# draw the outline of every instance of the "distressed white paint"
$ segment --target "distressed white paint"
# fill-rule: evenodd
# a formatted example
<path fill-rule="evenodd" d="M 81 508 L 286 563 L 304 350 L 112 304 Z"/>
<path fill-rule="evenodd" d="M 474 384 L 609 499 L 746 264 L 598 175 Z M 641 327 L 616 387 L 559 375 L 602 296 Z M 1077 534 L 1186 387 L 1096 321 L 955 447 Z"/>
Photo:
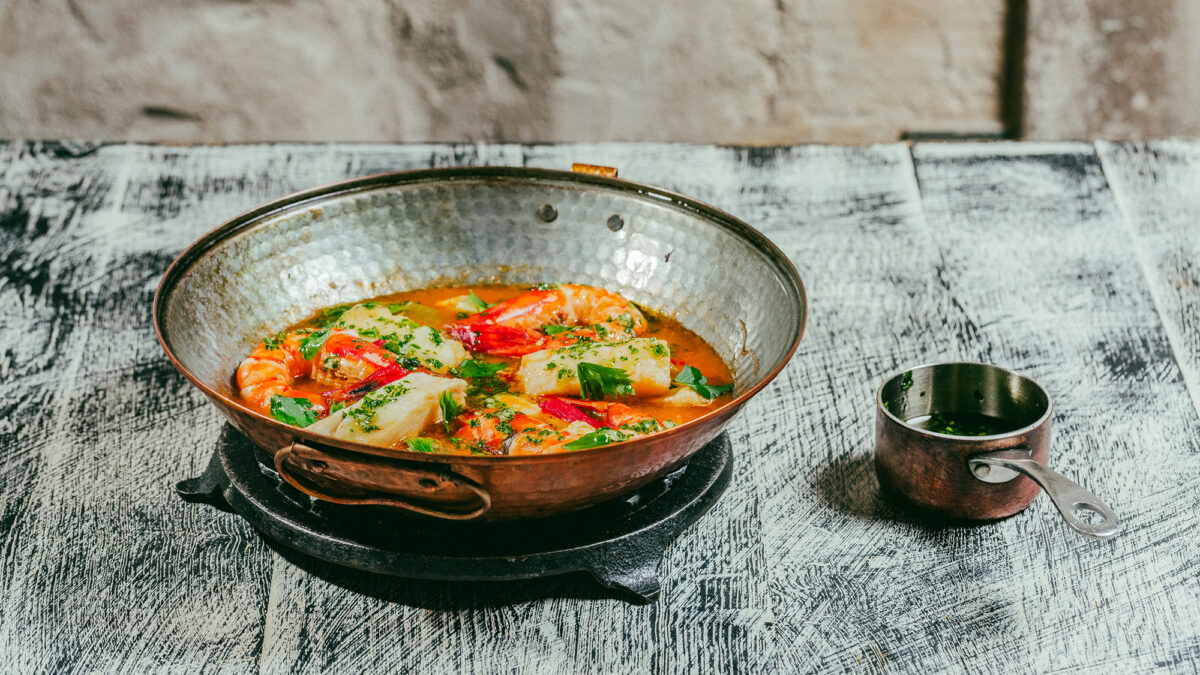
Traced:
<path fill-rule="evenodd" d="M 0 670 L 359 671 L 399 669 L 427 672 L 784 672 L 1101 671 L 1192 670 L 1200 659 L 1197 541 L 1200 423 L 1184 379 L 1196 377 L 1195 307 L 1162 271 L 1195 268 L 1185 195 L 1199 175 L 1193 161 L 1161 161 L 1158 155 L 1200 156 L 1192 145 L 1100 147 L 1114 196 L 1091 146 L 917 146 L 915 165 L 906 146 L 745 149 L 682 145 L 408 146 L 82 147 L 71 158 L 63 148 L 0 143 L 0 237 L 7 276 L 0 280 L 0 395 L 13 402 L 0 428 Z M 677 542 L 662 565 L 663 595 L 657 606 L 635 607 L 605 597 L 586 579 L 565 578 L 491 585 L 388 580 L 319 566 L 306 569 L 266 547 L 250 528 L 229 514 L 178 501 L 171 485 L 201 470 L 220 424 L 213 410 L 164 360 L 149 328 L 149 296 L 171 256 L 226 217 L 289 191 L 352 175 L 435 164 L 523 164 L 564 168 L 574 160 L 616 165 L 625 177 L 671 187 L 726 209 L 764 230 L 797 263 L 812 304 L 808 331 L 794 360 L 729 428 L 737 452 L 733 483 L 716 507 Z M 963 357 L 993 361 L 1037 376 L 1057 402 L 1053 464 L 1108 499 L 1128 522 L 1124 534 L 1100 544 L 1069 533 L 1044 498 L 1015 518 L 982 527 L 938 529 L 906 514 L 879 496 L 870 461 L 874 386 L 894 370 L 923 361 Z M 1178 209 L 1154 210 L 1174 197 Z"/>

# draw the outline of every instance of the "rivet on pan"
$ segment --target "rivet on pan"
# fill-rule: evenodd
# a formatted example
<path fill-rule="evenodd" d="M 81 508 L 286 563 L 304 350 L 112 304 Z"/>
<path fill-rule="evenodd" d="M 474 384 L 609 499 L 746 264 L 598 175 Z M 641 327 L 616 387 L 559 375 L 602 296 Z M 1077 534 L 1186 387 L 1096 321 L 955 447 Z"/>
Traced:
<path fill-rule="evenodd" d="M 540 219 L 547 223 L 552 222 L 557 218 L 558 214 L 556 209 L 553 205 L 546 203 L 539 207 L 536 213 Z"/>
<path fill-rule="evenodd" d="M 607 219 L 606 224 L 609 229 L 614 232 L 621 230 L 624 225 L 623 219 L 618 215 L 614 214 Z"/>
<path fill-rule="evenodd" d="M 419 486 L 428 490 L 432 490 L 437 486 L 437 482 L 430 478 L 423 478 L 418 481 Z"/>

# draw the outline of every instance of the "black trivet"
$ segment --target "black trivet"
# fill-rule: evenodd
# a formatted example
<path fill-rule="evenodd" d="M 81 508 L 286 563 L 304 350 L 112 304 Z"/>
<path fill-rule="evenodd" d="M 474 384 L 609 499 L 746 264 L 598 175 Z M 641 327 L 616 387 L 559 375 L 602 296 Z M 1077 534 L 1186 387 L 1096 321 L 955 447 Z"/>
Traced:
<path fill-rule="evenodd" d="M 503 580 L 536 578 L 576 571 L 588 571 L 602 586 L 619 591 L 634 602 L 652 603 L 660 593 L 656 571 L 668 545 L 714 504 L 729 484 L 732 466 L 731 447 L 724 433 L 700 450 L 685 466 L 627 496 L 574 513 L 532 520 L 494 523 L 449 522 L 413 517 L 385 507 L 337 505 L 313 499 L 289 486 L 273 470 L 257 462 L 253 445 L 227 424 L 204 474 L 179 483 L 176 489 L 186 501 L 207 503 L 242 516 L 266 537 L 308 555 L 347 567 L 402 577 L 445 580 Z"/>

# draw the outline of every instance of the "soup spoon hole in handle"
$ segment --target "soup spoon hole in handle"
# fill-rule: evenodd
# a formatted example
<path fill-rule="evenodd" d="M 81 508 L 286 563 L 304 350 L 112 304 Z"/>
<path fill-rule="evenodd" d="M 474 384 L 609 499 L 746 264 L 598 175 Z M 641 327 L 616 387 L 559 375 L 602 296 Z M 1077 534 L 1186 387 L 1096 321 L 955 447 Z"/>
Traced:
<path fill-rule="evenodd" d="M 1004 483 L 1016 477 L 1018 473 L 1026 475 L 1037 483 L 1050 497 L 1064 519 L 1071 528 L 1084 535 L 1099 539 L 1107 539 L 1113 536 L 1121 529 L 1119 516 L 1093 493 L 1035 460 L 1028 449 L 1014 449 L 972 455 L 967 458 L 968 467 L 976 479 L 990 483 Z M 1096 522 L 1088 522 L 1075 515 L 1081 511 L 1089 511 L 1101 518 Z"/>

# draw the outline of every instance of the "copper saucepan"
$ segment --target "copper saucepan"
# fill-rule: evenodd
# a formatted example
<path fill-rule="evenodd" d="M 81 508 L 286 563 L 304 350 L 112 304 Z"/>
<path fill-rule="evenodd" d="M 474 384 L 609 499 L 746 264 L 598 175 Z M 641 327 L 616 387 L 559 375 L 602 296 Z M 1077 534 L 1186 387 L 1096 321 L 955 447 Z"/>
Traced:
<path fill-rule="evenodd" d="M 263 453 L 259 461 L 276 467 L 289 482 L 317 498 L 341 503 L 389 505 L 440 518 L 493 520 L 547 515 L 581 508 L 631 491 L 677 467 L 724 428 L 741 407 L 781 371 L 800 341 L 806 318 L 806 296 L 795 267 L 775 245 L 747 224 L 712 207 L 659 188 L 594 175 L 538 169 L 493 167 L 424 170 L 371 176 L 297 193 L 242 214 L 199 239 L 174 261 L 162 279 L 154 300 L 154 328 L 169 359 Z M 528 284 L 565 281 L 606 287 L 648 307 L 673 315 L 713 346 L 734 372 L 736 400 L 691 422 L 660 434 L 590 450 L 546 456 L 501 457 L 433 455 L 335 440 L 284 424 L 234 402 L 232 377 L 239 361 L 259 340 L 328 306 L 422 287 L 475 284 Z"/>
<path fill-rule="evenodd" d="M 1120 518 L 1096 495 L 1049 468 L 1052 407 L 1048 393 L 1031 379 L 1001 367 L 978 363 L 962 362 L 925 365 L 899 373 L 885 381 L 876 393 L 876 472 L 883 488 L 924 509 L 953 519 L 986 520 L 1008 517 L 1024 509 L 1045 489 L 1069 527 L 1085 535 L 1105 540 L 1120 531 Z"/>

